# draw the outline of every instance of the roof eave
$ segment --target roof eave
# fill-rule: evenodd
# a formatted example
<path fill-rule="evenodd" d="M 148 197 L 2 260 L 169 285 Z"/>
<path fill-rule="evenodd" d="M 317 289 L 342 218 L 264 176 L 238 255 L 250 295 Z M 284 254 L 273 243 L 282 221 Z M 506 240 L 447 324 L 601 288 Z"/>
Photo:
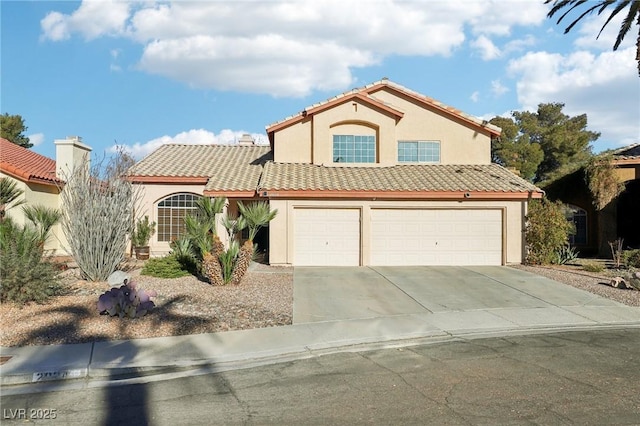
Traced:
<path fill-rule="evenodd" d="M 3 163 L 0 168 L 0 171 L 14 178 L 23 182 L 34 183 L 55 187 L 65 184 L 63 183 L 65 182 L 57 178 L 53 179 L 48 179 L 32 175 L 7 163 Z"/>
<path fill-rule="evenodd" d="M 427 97 L 419 94 L 404 90 L 392 84 L 388 84 L 384 82 L 380 82 L 364 89 L 363 91 L 369 94 L 385 88 L 389 88 L 399 93 L 401 93 L 419 102 L 443 113 L 450 117 L 463 121 L 496 137 L 501 136 L 501 130 L 496 130 L 493 125 L 490 125 L 487 121 L 487 125 L 480 124 L 469 118 L 457 113 L 434 102 L 426 102 Z"/>
<path fill-rule="evenodd" d="M 306 118 L 323 111 L 346 102 L 357 100 L 383 110 L 391 115 L 395 116 L 396 120 L 400 119 L 404 116 L 404 112 L 384 103 L 371 98 L 359 92 L 336 98 L 337 99 L 332 99 L 314 107 L 310 107 L 306 108 L 301 112 L 294 116 L 281 122 L 266 127 L 267 134 L 270 134 L 274 132 L 298 123 Z"/>
<path fill-rule="evenodd" d="M 210 178 L 208 177 L 184 176 L 148 176 L 130 175 L 125 178 L 135 184 L 143 183 L 164 184 L 184 184 L 203 185 L 207 184 Z"/>
<path fill-rule="evenodd" d="M 543 197 L 543 192 L 531 190 L 518 192 L 498 191 L 362 191 L 354 190 L 350 191 L 340 190 L 278 190 L 258 189 L 258 195 L 267 198 L 324 198 L 379 199 L 414 200 L 420 199 L 427 200 L 523 200 L 534 198 L 538 199 Z"/>
<path fill-rule="evenodd" d="M 256 190 L 219 190 L 213 189 L 211 190 L 207 190 L 203 191 L 203 196 L 214 197 L 218 197 L 222 196 L 230 198 L 252 198 L 256 197 Z"/>

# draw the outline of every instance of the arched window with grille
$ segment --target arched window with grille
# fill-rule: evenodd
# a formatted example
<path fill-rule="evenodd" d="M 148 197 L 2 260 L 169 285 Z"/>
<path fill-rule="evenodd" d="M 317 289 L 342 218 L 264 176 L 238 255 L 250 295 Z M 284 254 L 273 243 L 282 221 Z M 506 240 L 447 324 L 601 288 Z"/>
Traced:
<path fill-rule="evenodd" d="M 193 214 L 196 210 L 196 202 L 202 197 L 196 194 L 186 193 L 179 193 L 162 199 L 157 206 L 157 236 L 159 242 L 170 242 L 180 238 L 185 232 L 184 217 L 188 214 Z"/>
<path fill-rule="evenodd" d="M 577 245 L 587 245 L 587 212 L 583 209 L 577 206 L 573 205 L 568 205 L 571 216 L 567 218 L 574 223 L 575 229 L 575 234 L 569 236 L 569 242 L 572 246 Z"/>

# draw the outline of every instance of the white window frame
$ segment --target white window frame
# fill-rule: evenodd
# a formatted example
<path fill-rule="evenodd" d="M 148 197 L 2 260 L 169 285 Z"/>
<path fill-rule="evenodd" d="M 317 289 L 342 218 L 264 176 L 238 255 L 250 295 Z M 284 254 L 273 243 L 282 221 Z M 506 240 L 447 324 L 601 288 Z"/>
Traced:
<path fill-rule="evenodd" d="M 397 159 L 398 163 L 404 164 L 408 163 L 437 164 L 441 163 L 441 145 L 440 141 L 432 140 L 398 140 Z M 408 154 L 413 156 L 413 152 L 406 153 L 410 145 L 415 145 L 415 162 L 413 159 L 409 160 L 404 159 Z M 437 153 L 437 159 L 433 156 L 434 148 Z"/>

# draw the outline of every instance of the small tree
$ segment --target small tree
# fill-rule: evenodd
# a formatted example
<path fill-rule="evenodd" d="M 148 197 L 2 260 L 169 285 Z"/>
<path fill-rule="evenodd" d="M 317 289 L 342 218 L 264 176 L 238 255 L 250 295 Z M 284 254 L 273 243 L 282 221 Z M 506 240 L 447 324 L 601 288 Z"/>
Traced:
<path fill-rule="evenodd" d="M 23 118 L 19 115 L 10 115 L 7 113 L 0 115 L 0 136 L 16 144 L 25 148 L 31 148 L 33 145 L 28 137 L 24 136 L 24 132 L 29 128 L 25 124 Z"/>
<path fill-rule="evenodd" d="M 66 184 L 61 192 L 62 206 L 62 225 L 68 241 L 72 255 L 84 277 L 91 281 L 104 281 L 124 261 L 127 244 L 127 238 L 133 230 L 134 226 L 132 219 L 134 210 L 141 198 L 141 189 L 134 186 L 121 175 L 109 171 L 122 170 L 121 163 L 128 160 L 120 151 L 107 161 L 100 161 L 90 168 L 87 159 L 64 177 Z"/>
<path fill-rule="evenodd" d="M 529 264 L 546 264 L 553 263 L 557 252 L 562 249 L 568 241 L 568 237 L 572 229 L 572 225 L 566 218 L 560 202 L 552 202 L 545 198 L 541 200 L 534 200 L 529 202 L 528 213 L 526 219 L 526 225 L 525 236 L 527 252 L 525 262 Z"/>

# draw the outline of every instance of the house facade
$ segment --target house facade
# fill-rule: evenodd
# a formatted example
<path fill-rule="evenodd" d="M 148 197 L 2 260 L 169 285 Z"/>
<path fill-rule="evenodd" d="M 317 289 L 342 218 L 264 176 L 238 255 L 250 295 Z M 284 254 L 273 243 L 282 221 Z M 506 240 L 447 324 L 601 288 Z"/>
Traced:
<path fill-rule="evenodd" d="M 54 209 L 59 209 L 61 205 L 60 192 L 64 185 L 64 179 L 70 170 L 86 161 L 87 166 L 91 148 L 83 143 L 81 138 L 75 136 L 55 141 L 56 149 L 56 160 L 49 158 L 15 144 L 3 138 L 0 138 L 0 177 L 7 178 L 17 183 L 17 187 L 23 191 L 21 198 L 23 205 L 40 205 Z M 67 240 L 62 230 L 62 226 L 59 222 L 52 228 L 50 237 L 45 243 L 45 249 L 50 250 L 57 255 L 69 255 Z M 20 225 L 24 225 L 27 221 L 20 207 L 7 210 L 7 216 Z"/>
<path fill-rule="evenodd" d="M 269 262 L 274 265 L 314 266 L 327 265 L 498 265 L 521 262 L 524 254 L 524 219 L 529 199 L 542 198 L 542 190 L 490 161 L 491 139 L 500 135 L 499 128 L 388 80 L 384 79 L 311 106 L 294 115 L 266 127 L 270 146 L 241 143 L 234 146 L 164 146 L 130 169 L 130 179 L 145 186 L 144 210 L 165 230 L 165 217 L 180 217 L 181 196 L 186 211 L 188 203 L 200 196 L 225 196 L 229 199 L 228 212 L 234 213 L 237 200 L 265 199 L 279 213 L 269 225 L 268 242 Z M 168 249 L 168 242 L 178 234 L 160 233 L 151 246 L 161 253 Z M 168 204 L 175 205 L 170 212 L 166 210 Z"/>
<path fill-rule="evenodd" d="M 561 201 L 570 208 L 573 221 L 576 228 L 576 234 L 571 237 L 571 244 L 584 255 L 598 255 L 608 257 L 612 254 L 608 243 L 621 237 L 624 248 L 640 248 L 640 226 L 638 218 L 640 217 L 640 142 L 604 154 L 610 155 L 618 181 L 624 185 L 624 190 L 606 206 L 598 211 L 594 205 L 594 199 L 588 187 L 585 169 L 582 167 L 546 185 L 545 190 L 550 199 Z"/>

